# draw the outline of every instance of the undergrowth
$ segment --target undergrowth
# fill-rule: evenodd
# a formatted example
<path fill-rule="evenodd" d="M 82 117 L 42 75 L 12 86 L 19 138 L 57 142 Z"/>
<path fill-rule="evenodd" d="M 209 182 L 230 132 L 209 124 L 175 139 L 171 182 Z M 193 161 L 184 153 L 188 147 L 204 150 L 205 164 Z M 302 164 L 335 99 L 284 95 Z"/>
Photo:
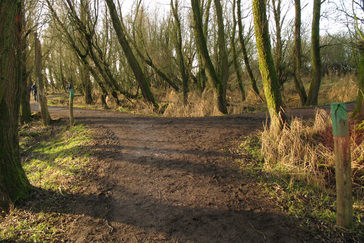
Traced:
<path fill-rule="evenodd" d="M 352 124 L 350 129 L 351 141 L 352 175 L 354 202 L 353 228 L 344 231 L 335 227 L 336 219 L 336 195 L 335 188 L 334 147 L 331 128 L 331 120 L 326 112 L 322 110 L 318 110 L 314 121 L 304 121 L 296 118 L 292 120 L 289 126 L 279 133 L 272 133 L 266 126 L 262 132 L 249 136 L 240 144 L 239 152 L 242 158 L 241 164 L 243 173 L 248 173 L 258 178 L 262 187 L 266 192 L 270 194 L 283 210 L 301 222 L 304 227 L 315 235 L 318 241 L 353 242 L 363 242 L 364 238 L 364 141 L 364 133 L 363 124 Z"/>
<path fill-rule="evenodd" d="M 82 182 L 86 180 L 87 166 L 90 154 L 87 146 L 90 139 L 90 132 L 85 126 L 78 124 L 70 128 L 63 121 L 59 121 L 47 127 L 42 126 L 40 121 L 34 121 L 21 127 L 19 132 L 20 142 L 20 149 L 23 167 L 32 186 L 32 190 L 29 199 L 18 203 L 5 218 L 0 218 L 0 241 L 11 242 L 44 242 L 51 241 L 62 238 L 67 229 L 66 219 L 62 212 L 66 194 L 77 193 L 81 188 Z"/>
<path fill-rule="evenodd" d="M 217 107 L 215 94 L 208 83 L 204 91 L 191 84 L 189 89 L 187 105 L 183 101 L 183 95 L 181 91 L 177 92 L 174 89 L 166 87 L 152 87 L 153 93 L 161 108 L 157 110 L 140 96 L 136 99 L 128 99 L 118 93 L 118 103 L 113 96 L 107 96 L 106 100 L 108 109 L 125 113 L 132 113 L 173 117 L 193 117 L 216 116 L 221 115 Z M 355 74 L 348 74 L 344 76 L 328 75 L 323 77 L 319 95 L 319 105 L 325 105 L 329 104 L 334 100 L 337 102 L 351 102 L 357 95 L 358 89 L 357 78 Z M 253 113 L 266 111 L 266 102 L 260 98 L 252 91 L 250 83 L 246 80 L 244 84 L 245 87 L 246 99 L 242 101 L 242 95 L 235 80 L 230 80 L 226 93 L 226 99 L 228 114 L 234 114 Z M 284 88 L 281 92 L 285 106 L 290 108 L 302 106 L 294 84 L 292 79 L 284 84 Z M 95 88 L 93 95 L 93 104 L 89 105 L 85 103 L 84 98 L 79 94 L 75 95 L 74 100 L 74 107 L 80 108 L 97 109 L 104 109 L 101 103 L 101 92 Z M 68 106 L 69 98 L 68 94 L 63 93 L 50 96 L 48 100 L 48 105 L 61 106 Z M 303 81 L 307 91 L 312 80 L 306 76 Z M 264 94 L 261 82 L 259 80 L 258 84 L 260 92 L 260 97 L 264 99 Z M 133 93 L 138 93 L 134 89 Z"/>

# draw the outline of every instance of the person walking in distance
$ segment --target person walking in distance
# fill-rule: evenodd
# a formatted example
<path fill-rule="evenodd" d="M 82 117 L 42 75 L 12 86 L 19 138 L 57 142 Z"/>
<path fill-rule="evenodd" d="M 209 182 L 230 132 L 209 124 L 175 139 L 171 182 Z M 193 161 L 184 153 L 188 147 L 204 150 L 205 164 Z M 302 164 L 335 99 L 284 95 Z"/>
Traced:
<path fill-rule="evenodd" d="M 37 90 L 36 83 L 34 83 L 31 88 L 31 89 L 33 92 L 34 101 L 38 102 L 36 101 L 38 101 L 37 96 Z"/>

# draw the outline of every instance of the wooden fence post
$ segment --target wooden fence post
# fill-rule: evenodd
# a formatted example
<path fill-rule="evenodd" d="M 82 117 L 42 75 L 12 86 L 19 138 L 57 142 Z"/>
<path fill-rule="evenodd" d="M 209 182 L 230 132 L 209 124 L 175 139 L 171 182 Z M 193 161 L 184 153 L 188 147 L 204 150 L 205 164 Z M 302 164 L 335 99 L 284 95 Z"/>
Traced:
<path fill-rule="evenodd" d="M 337 201 L 337 226 L 347 228 L 351 227 L 352 221 L 353 210 L 352 195 L 351 168 L 350 139 L 349 134 L 349 129 L 348 116 L 346 104 L 342 103 L 338 104 L 331 104 L 331 112 L 333 127 L 334 144 L 335 158 L 335 165 Z"/>
<path fill-rule="evenodd" d="M 70 126 L 72 127 L 74 124 L 73 109 L 73 102 L 74 94 L 74 90 L 71 89 L 70 92 L 69 106 L 70 116 Z"/>

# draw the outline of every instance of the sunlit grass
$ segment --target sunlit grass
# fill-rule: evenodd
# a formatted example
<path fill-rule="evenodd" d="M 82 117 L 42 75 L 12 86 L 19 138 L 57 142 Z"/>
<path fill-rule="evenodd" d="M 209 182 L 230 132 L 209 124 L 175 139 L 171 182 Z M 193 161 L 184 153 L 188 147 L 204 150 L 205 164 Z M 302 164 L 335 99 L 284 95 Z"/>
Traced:
<path fill-rule="evenodd" d="M 35 146 L 33 148 L 31 152 L 31 158 L 23 163 L 23 167 L 27 175 L 29 180 L 33 186 L 54 190 L 74 190 L 70 182 L 79 172 L 81 168 L 87 165 L 89 153 L 84 148 L 85 144 L 90 140 L 89 131 L 85 126 L 79 124 L 72 127 L 68 130 L 64 129 L 60 134 L 56 134 L 53 138 L 49 137 L 49 138 L 41 141 Z"/>
<path fill-rule="evenodd" d="M 52 242 L 67 231 L 66 220 L 62 213 L 56 213 L 65 209 L 61 207 L 64 194 L 76 193 L 81 189 L 80 187 L 85 179 L 84 176 L 87 173 L 90 154 L 89 143 L 91 139 L 91 133 L 89 129 L 81 124 L 77 124 L 71 128 L 61 121 L 54 125 L 47 127 L 42 126 L 41 122 L 37 121 L 25 125 L 21 127 L 19 133 L 23 167 L 31 184 L 34 188 L 32 194 L 35 194 L 35 198 L 23 202 L 32 206 L 23 207 L 13 207 L 8 215 L 0 220 L 0 240 L 12 242 Z"/>

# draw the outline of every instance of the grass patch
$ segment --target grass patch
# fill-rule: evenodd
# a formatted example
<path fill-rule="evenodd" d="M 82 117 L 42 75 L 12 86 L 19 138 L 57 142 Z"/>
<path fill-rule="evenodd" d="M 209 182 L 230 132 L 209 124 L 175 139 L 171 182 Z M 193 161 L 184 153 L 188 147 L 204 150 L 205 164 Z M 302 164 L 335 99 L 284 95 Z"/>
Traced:
<path fill-rule="evenodd" d="M 238 153 L 242 156 L 241 164 L 243 173 L 247 173 L 257 178 L 263 190 L 271 196 L 285 212 L 301 222 L 302 226 L 313 234 L 318 241 L 353 242 L 364 242 L 364 236 L 364 162 L 363 158 L 364 152 L 364 131 L 359 124 L 352 124 L 351 130 L 352 174 L 354 202 L 353 228 L 345 231 L 336 228 L 336 199 L 334 157 L 331 129 L 331 120 L 324 111 L 318 111 L 315 121 L 293 120 L 290 127 L 278 134 L 273 134 L 266 128 L 262 131 L 248 137 L 241 143 Z"/>
<path fill-rule="evenodd" d="M 20 139 L 20 147 L 23 167 L 33 188 L 29 199 L 21 202 L 17 206 L 12 208 L 9 214 L 4 218 L 0 218 L 0 239 L 5 241 L 26 242 L 39 242 L 52 241 L 55 239 L 62 239 L 67 231 L 66 221 L 69 221 L 71 216 L 63 214 L 65 209 L 63 208 L 64 204 L 67 199 L 65 195 L 80 192 L 82 181 L 85 181 L 89 160 L 90 153 L 88 147 L 91 138 L 89 129 L 82 124 L 78 124 L 70 128 L 64 121 L 58 121 L 57 123 L 47 127 L 42 126 L 41 121 L 36 121 L 20 127 L 19 135 Z"/>
<path fill-rule="evenodd" d="M 50 129 L 42 127 L 34 128 L 30 128 L 29 132 L 20 131 L 20 134 L 36 134 L 39 136 L 27 136 L 21 135 L 20 144 L 24 152 L 23 157 L 23 167 L 27 175 L 30 182 L 33 186 L 42 188 L 48 190 L 56 190 L 70 192 L 78 189 L 71 182 L 82 170 L 88 163 L 88 158 L 90 154 L 84 149 L 90 138 L 88 129 L 84 126 L 79 124 L 69 128 L 64 124 L 58 126 L 54 126 Z M 34 129 L 39 131 L 31 131 Z"/>

